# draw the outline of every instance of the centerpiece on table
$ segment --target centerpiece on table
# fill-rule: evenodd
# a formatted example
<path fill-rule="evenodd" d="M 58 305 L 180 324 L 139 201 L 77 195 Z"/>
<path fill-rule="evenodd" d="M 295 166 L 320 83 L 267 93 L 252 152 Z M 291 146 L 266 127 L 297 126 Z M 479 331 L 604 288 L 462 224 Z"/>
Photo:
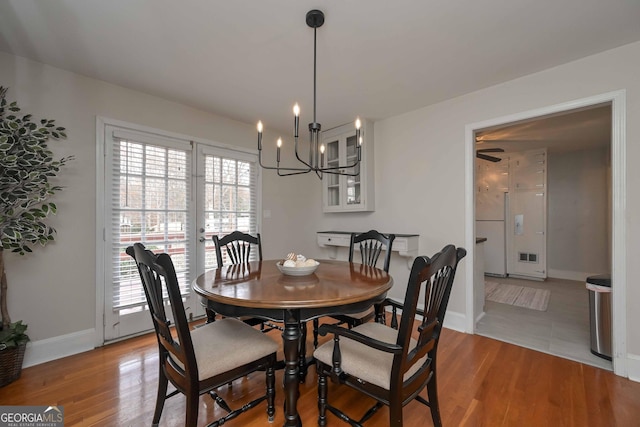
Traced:
<path fill-rule="evenodd" d="M 276 264 L 281 273 L 292 276 L 303 276 L 313 274 L 319 265 L 319 263 L 313 259 L 308 259 L 303 255 L 290 252 L 284 260 L 280 261 Z"/>

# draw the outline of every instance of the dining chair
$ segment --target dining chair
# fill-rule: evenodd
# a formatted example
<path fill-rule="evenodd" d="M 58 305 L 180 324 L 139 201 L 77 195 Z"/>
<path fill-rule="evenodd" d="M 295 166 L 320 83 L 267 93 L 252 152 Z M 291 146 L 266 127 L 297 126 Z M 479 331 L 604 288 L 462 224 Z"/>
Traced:
<path fill-rule="evenodd" d="M 237 230 L 221 238 L 217 235 L 212 236 L 216 252 L 217 267 L 223 267 L 225 258 L 229 261 L 228 264 L 239 264 L 248 262 L 254 259 L 262 262 L 262 254 L 261 237 L 259 233 L 254 236 Z M 252 257 L 252 250 L 257 251 L 257 256 Z"/>
<path fill-rule="evenodd" d="M 392 234 L 385 235 L 375 230 L 371 230 L 364 233 L 352 233 L 350 239 L 349 258 L 349 262 L 353 262 L 356 247 L 360 250 L 361 264 L 373 267 L 376 267 L 381 253 L 385 251 L 383 266 L 384 271 L 388 273 L 389 271 L 392 247 L 396 236 Z M 338 320 L 338 324 L 346 324 L 351 328 L 368 321 L 375 317 L 378 322 L 384 323 L 384 311 L 378 306 L 361 312 L 347 315 L 332 315 L 331 318 Z M 318 344 L 318 332 L 319 320 L 314 318 L 313 325 L 313 342 L 315 348 Z"/>
<path fill-rule="evenodd" d="M 353 426 L 358 426 L 370 418 L 383 405 L 389 406 L 389 427 L 399 427 L 403 425 L 403 407 L 414 399 L 429 407 L 434 426 L 442 426 L 438 402 L 437 386 L 436 355 L 442 326 L 458 263 L 466 254 L 466 249 L 448 245 L 432 257 L 421 256 L 414 259 L 403 304 L 390 299 L 385 299 L 385 305 L 391 305 L 402 311 L 398 329 L 376 322 L 365 323 L 351 329 L 324 323 L 319 330 L 320 335 L 333 334 L 333 340 L 329 340 L 314 351 L 318 376 L 318 406 L 319 410 L 318 425 L 327 426 L 327 410 Z M 341 410 L 329 404 L 327 378 L 338 384 L 346 385 L 375 399 L 376 403 L 357 421 Z M 422 290 L 424 296 L 423 303 L 424 309 L 417 308 Z M 427 400 L 419 394 L 427 388 Z"/>
<path fill-rule="evenodd" d="M 253 260 L 262 261 L 262 254 L 261 237 L 258 232 L 255 236 L 236 230 L 231 233 L 221 237 L 214 235 L 212 237 L 216 253 L 217 267 L 219 268 L 225 265 L 236 265 L 245 264 Z M 283 328 L 272 323 L 259 318 L 248 317 L 244 317 L 240 319 L 251 326 L 259 325 L 262 332 L 267 332 L 274 329 L 283 330 Z M 208 308 L 205 307 L 209 323 L 215 320 L 215 313 Z"/>
<path fill-rule="evenodd" d="M 266 335 L 237 319 L 227 318 L 190 330 L 185 312 L 181 294 L 173 263 L 170 256 L 164 253 L 156 255 L 139 243 L 126 248 L 126 253 L 135 259 L 143 286 L 156 334 L 159 352 L 159 376 L 156 405 L 152 422 L 154 426 L 158 426 L 166 399 L 180 393 L 186 396 L 185 426 L 197 426 L 199 396 L 207 393 L 228 413 L 208 426 L 218 426 L 246 411 L 255 407 L 263 401 L 267 400 L 267 414 L 269 421 L 273 421 L 275 412 L 275 367 L 278 344 Z M 215 391 L 217 388 L 257 371 L 264 371 L 266 376 L 266 393 L 234 411 Z M 169 380 L 177 390 L 167 394 Z"/>

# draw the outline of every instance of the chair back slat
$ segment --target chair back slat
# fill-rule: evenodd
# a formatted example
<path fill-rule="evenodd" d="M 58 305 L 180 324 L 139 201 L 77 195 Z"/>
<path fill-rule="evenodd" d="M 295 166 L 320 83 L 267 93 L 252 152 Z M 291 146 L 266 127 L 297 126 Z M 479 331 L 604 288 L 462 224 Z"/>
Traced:
<path fill-rule="evenodd" d="M 351 238 L 349 256 L 349 262 L 353 262 L 354 252 L 357 244 L 360 250 L 361 258 L 361 263 L 370 266 L 375 267 L 382 251 L 386 251 L 383 268 L 387 272 L 389 272 L 391 253 L 393 242 L 395 238 L 394 234 L 385 235 L 375 230 L 371 230 L 367 232 L 359 234 L 355 233 L 351 233 Z"/>
<path fill-rule="evenodd" d="M 260 233 L 255 236 L 238 231 L 235 231 L 221 238 L 216 235 L 212 236 L 216 252 L 217 266 L 220 267 L 224 265 L 224 254 L 231 265 L 246 263 L 250 261 L 252 256 L 252 247 L 258 251 L 258 260 L 262 261 L 262 251 Z"/>
<path fill-rule="evenodd" d="M 435 363 L 435 356 L 438 342 L 446 310 L 458 263 L 466 254 L 466 250 L 451 245 L 447 245 L 431 258 L 425 256 L 417 257 L 414 261 L 409 280 L 398 330 L 397 344 L 403 347 L 403 353 L 395 357 L 392 377 L 400 378 L 416 363 L 428 355 L 425 363 Z M 417 311 L 420 293 L 424 293 L 424 313 L 419 320 Z M 416 347 L 411 348 L 411 337 L 417 331 Z M 417 320 L 418 326 L 416 331 L 415 325 Z"/>

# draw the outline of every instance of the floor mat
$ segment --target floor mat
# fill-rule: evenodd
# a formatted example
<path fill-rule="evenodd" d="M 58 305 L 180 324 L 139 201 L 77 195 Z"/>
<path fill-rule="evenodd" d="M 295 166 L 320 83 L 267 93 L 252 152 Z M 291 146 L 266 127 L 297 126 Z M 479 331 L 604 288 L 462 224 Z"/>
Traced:
<path fill-rule="evenodd" d="M 549 290 L 533 288 L 487 281 L 485 281 L 485 295 L 486 299 L 494 302 L 512 305 L 540 311 L 546 311 L 548 305 L 550 294 Z"/>

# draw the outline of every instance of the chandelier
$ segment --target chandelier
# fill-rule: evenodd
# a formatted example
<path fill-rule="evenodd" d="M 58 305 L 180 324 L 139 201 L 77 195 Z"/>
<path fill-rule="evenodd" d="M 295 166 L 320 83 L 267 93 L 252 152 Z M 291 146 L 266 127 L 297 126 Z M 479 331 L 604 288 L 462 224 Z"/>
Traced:
<path fill-rule="evenodd" d="M 360 134 L 361 123 L 360 119 L 356 119 L 355 123 L 357 147 L 357 157 L 352 164 L 329 166 L 325 164 L 325 147 L 320 140 L 321 124 L 316 121 L 316 30 L 324 24 L 324 13 L 319 10 L 311 10 L 306 15 L 306 22 L 308 26 L 314 29 L 314 74 L 313 97 L 313 121 L 308 125 L 309 133 L 308 162 L 301 157 L 298 144 L 300 107 L 297 103 L 293 106 L 294 122 L 294 149 L 295 157 L 303 165 L 296 167 L 284 167 L 280 165 L 281 159 L 282 138 L 278 138 L 276 150 L 276 166 L 268 166 L 263 164 L 262 157 L 262 139 L 263 125 L 261 121 L 257 123 L 259 163 L 262 168 L 277 171 L 278 176 L 288 176 L 314 172 L 321 180 L 324 173 L 336 175 L 355 176 L 359 175 L 359 169 L 356 173 L 354 168 L 360 163 L 362 139 Z"/>

